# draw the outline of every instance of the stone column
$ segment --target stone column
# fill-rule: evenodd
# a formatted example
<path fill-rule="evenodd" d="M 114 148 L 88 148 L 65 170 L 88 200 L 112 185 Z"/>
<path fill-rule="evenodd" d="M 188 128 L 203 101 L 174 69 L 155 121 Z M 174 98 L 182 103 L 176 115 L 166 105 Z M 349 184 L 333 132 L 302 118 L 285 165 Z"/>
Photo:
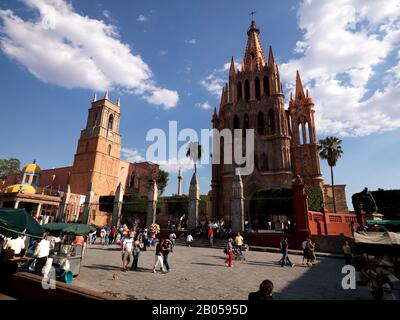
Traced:
<path fill-rule="evenodd" d="M 42 206 L 42 203 L 39 203 L 37 209 L 35 216 L 36 214 L 36 218 L 38 218 L 40 214 Z"/>
<path fill-rule="evenodd" d="M 67 222 L 67 207 L 69 200 L 71 192 L 70 189 L 70 185 L 68 184 L 66 189 L 63 195 L 62 201 L 59 207 L 57 215 L 57 220 L 60 222 Z"/>
<path fill-rule="evenodd" d="M 18 208 L 19 206 L 19 201 L 16 200 L 15 203 L 14 208 Z"/>
<path fill-rule="evenodd" d="M 233 181 L 232 188 L 231 208 L 232 226 L 232 230 L 235 232 L 244 232 L 244 204 L 243 189 L 243 185 L 241 177 L 239 173 L 235 177 Z"/>
<path fill-rule="evenodd" d="M 189 195 L 189 196 L 188 219 L 187 224 L 188 231 L 196 228 L 198 223 L 198 219 L 200 195 L 200 189 L 196 173 L 193 174 L 190 184 Z"/>
<path fill-rule="evenodd" d="M 95 194 L 92 184 L 90 184 L 86 195 L 84 206 L 84 210 L 82 219 L 82 223 L 85 224 L 90 224 L 90 221 L 91 209 Z"/>
<path fill-rule="evenodd" d="M 152 224 L 156 222 L 156 213 L 158 197 L 158 189 L 156 181 L 154 180 L 152 185 L 150 188 L 148 196 L 148 202 L 147 213 L 146 226 L 148 227 Z"/>
<path fill-rule="evenodd" d="M 121 182 L 119 184 L 116 191 L 114 201 L 112 219 L 112 226 L 114 226 L 118 227 L 120 224 L 122 208 L 124 192 Z"/>

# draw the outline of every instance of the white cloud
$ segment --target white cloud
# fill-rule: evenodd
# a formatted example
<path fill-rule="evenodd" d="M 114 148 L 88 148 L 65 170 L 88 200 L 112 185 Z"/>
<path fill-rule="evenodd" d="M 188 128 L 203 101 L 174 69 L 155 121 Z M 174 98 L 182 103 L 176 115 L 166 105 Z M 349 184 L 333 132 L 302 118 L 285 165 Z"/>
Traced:
<path fill-rule="evenodd" d="M 226 63 L 225 63 L 222 68 L 213 70 L 214 71 L 210 74 L 204 79 L 200 81 L 200 84 L 210 93 L 214 96 L 218 98 L 221 96 L 222 89 L 226 82 L 228 77 L 228 73 L 230 66 L 231 62 L 230 61 Z M 241 64 L 239 62 L 235 61 L 236 70 L 241 68 Z"/>
<path fill-rule="evenodd" d="M 134 55 L 128 45 L 121 42 L 116 27 L 99 20 L 80 15 L 74 11 L 72 5 L 62 0 L 22 0 L 26 5 L 40 14 L 38 18 L 24 20 L 17 16 L 10 10 L 0 10 L 0 46 L 3 52 L 23 65 L 36 77 L 42 81 L 68 88 L 84 88 L 99 91 L 111 90 L 120 88 L 132 93 L 143 96 L 147 101 L 159 103 L 160 92 L 167 97 L 166 104 L 162 103 L 165 108 L 173 108 L 172 101 L 178 102 L 178 93 L 167 89 L 160 88 L 155 84 L 151 70 L 138 54 Z"/>
<path fill-rule="evenodd" d="M 183 173 L 194 169 L 194 165 L 192 161 L 188 158 L 186 158 L 178 160 L 176 158 L 172 159 L 164 160 L 156 162 L 160 165 L 161 169 L 170 173 L 178 173 L 179 169 L 181 169 Z M 203 166 L 201 165 L 197 165 L 197 168 L 201 168 Z"/>
<path fill-rule="evenodd" d="M 144 22 L 148 21 L 148 19 L 145 15 L 141 14 L 140 14 L 137 19 L 138 22 Z"/>
<path fill-rule="evenodd" d="M 145 96 L 145 100 L 152 104 L 159 105 L 163 105 L 165 109 L 167 109 L 172 108 L 176 106 L 179 100 L 179 96 L 177 92 L 166 89 L 153 89 L 150 96 Z"/>
<path fill-rule="evenodd" d="M 304 32 L 302 39 L 296 43 L 295 52 L 302 54 L 300 58 L 291 60 L 280 66 L 280 74 L 288 90 L 294 87 L 296 69 L 300 71 L 304 85 L 309 87 L 316 106 L 317 130 L 324 134 L 336 134 L 342 136 L 358 136 L 400 128 L 400 100 L 399 57 L 393 59 L 393 52 L 399 51 L 400 37 L 400 0 L 341 0 L 336 2 L 320 1 L 304 1 L 300 6 L 297 13 L 299 26 Z M 370 83 L 373 76 L 375 83 L 379 83 L 382 88 Z M 383 65 L 387 68 L 385 73 L 379 70 Z"/>
<path fill-rule="evenodd" d="M 158 53 L 159 56 L 164 56 L 168 54 L 168 51 L 166 50 L 160 50 Z"/>
<path fill-rule="evenodd" d="M 153 161 L 155 159 L 145 159 L 137 149 L 122 148 L 121 150 L 123 158 L 128 161 L 133 163 L 136 162 L 151 161 L 151 162 L 159 164 L 161 169 L 170 173 L 178 173 L 180 167 L 183 173 L 193 169 L 194 165 L 192 161 L 188 158 L 178 160 L 175 158 L 164 160 Z M 201 169 L 202 165 L 199 164 L 196 166 Z"/>
<path fill-rule="evenodd" d="M 192 39 L 184 41 L 188 44 L 192 44 L 192 45 L 196 44 L 196 39 Z"/>
<path fill-rule="evenodd" d="M 200 103 L 196 103 L 195 106 L 202 109 L 207 110 L 211 109 L 212 107 L 207 100 L 206 102 Z"/>
<path fill-rule="evenodd" d="M 102 12 L 103 16 L 109 19 L 110 17 L 110 12 L 107 10 L 103 10 Z"/>
<path fill-rule="evenodd" d="M 139 151 L 135 149 L 123 148 L 121 149 L 122 155 L 122 157 L 126 160 L 133 163 L 136 162 L 141 162 L 145 161 L 144 157 L 141 155 Z"/>

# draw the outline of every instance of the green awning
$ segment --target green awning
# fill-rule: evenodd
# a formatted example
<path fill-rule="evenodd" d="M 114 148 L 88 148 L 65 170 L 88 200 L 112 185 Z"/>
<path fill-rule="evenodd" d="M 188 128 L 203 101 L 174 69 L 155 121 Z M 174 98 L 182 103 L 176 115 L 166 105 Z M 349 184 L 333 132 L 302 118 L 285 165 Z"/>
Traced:
<path fill-rule="evenodd" d="M 5 208 L 0 208 L 0 234 L 10 238 L 14 239 L 21 235 L 26 235 L 40 238 L 43 236 L 44 230 L 37 221 L 34 220 L 30 214 L 23 209 Z"/>
<path fill-rule="evenodd" d="M 87 224 L 69 223 L 49 223 L 42 226 L 47 231 L 54 235 L 59 235 L 64 233 L 78 235 L 85 235 L 89 233 L 93 232 L 97 229 Z"/>
<path fill-rule="evenodd" d="M 400 220 L 367 220 L 367 225 L 400 225 Z"/>

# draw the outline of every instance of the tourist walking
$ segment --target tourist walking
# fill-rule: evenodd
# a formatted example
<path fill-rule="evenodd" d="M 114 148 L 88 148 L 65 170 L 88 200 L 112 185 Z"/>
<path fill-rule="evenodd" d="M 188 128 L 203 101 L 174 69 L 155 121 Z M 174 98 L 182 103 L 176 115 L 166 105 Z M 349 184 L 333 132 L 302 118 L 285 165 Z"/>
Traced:
<path fill-rule="evenodd" d="M 162 241 L 159 241 L 156 246 L 155 255 L 155 262 L 153 268 L 153 273 L 156 273 L 156 269 L 159 265 L 160 267 L 160 271 L 163 272 L 163 261 L 162 248 L 162 244 L 161 246 Z"/>
<path fill-rule="evenodd" d="M 189 233 L 187 237 L 186 242 L 188 247 L 191 247 L 191 243 L 193 242 L 193 236 Z"/>
<path fill-rule="evenodd" d="M 345 241 L 343 246 L 342 247 L 344 256 L 345 264 L 346 265 L 352 265 L 352 255 L 351 248 L 348 241 Z"/>
<path fill-rule="evenodd" d="M 109 243 L 110 245 L 114 243 L 116 233 L 116 229 L 117 228 L 113 227 L 110 229 L 109 236 Z"/>
<path fill-rule="evenodd" d="M 138 263 L 141 249 L 140 246 L 140 241 L 139 239 L 140 233 L 136 240 L 134 240 L 133 245 L 133 260 L 131 268 L 132 271 L 136 271 L 138 267 Z"/>
<path fill-rule="evenodd" d="M 100 232 L 100 239 L 101 237 L 100 242 L 100 244 L 103 245 L 106 235 L 107 232 L 106 231 L 104 227 L 103 227 Z"/>
<path fill-rule="evenodd" d="M 124 272 L 128 271 L 128 265 L 132 259 L 133 243 L 133 233 L 128 233 L 125 237 L 122 243 L 122 252 L 123 268 L 122 268 Z"/>
<path fill-rule="evenodd" d="M 173 252 L 174 247 L 175 249 L 176 243 L 176 234 L 172 231 L 169 236 L 169 240 L 171 241 L 171 252 Z"/>
<path fill-rule="evenodd" d="M 212 228 L 209 228 L 208 231 L 208 238 L 209 244 L 212 248 L 213 244 L 213 238 L 214 232 Z"/>
<path fill-rule="evenodd" d="M 238 232 L 236 236 L 234 241 L 235 247 L 237 251 L 241 256 L 242 254 L 242 247 L 244 243 L 243 236 Z"/>
<path fill-rule="evenodd" d="M 142 251 L 147 251 L 147 248 L 149 244 L 148 241 L 149 243 L 148 238 L 148 230 L 146 229 L 144 229 L 143 234 L 143 247 Z"/>
<path fill-rule="evenodd" d="M 259 287 L 259 291 L 255 292 L 251 292 L 248 297 L 248 300 L 253 301 L 272 300 L 273 300 L 272 295 L 273 289 L 273 285 L 272 281 L 268 280 L 263 280 Z"/>
<path fill-rule="evenodd" d="M 311 265 L 315 264 L 316 259 L 315 252 L 315 242 L 314 242 L 310 239 L 309 243 L 308 241 L 309 260 L 308 259 L 307 264 L 309 266 L 313 266 Z"/>
<path fill-rule="evenodd" d="M 227 256 L 226 260 L 225 261 L 225 265 L 229 267 L 232 267 L 232 263 L 233 247 L 233 239 L 231 238 L 229 238 L 228 243 L 225 248 L 224 252 Z"/>
<path fill-rule="evenodd" d="M 308 243 L 310 240 L 311 239 L 307 238 L 302 242 L 303 256 L 302 264 L 305 265 L 305 261 L 308 262 L 309 260 L 309 256 Z"/>
<path fill-rule="evenodd" d="M 288 254 L 288 244 L 287 237 L 282 237 L 282 239 L 280 243 L 281 253 L 282 253 L 282 257 L 280 261 L 281 267 L 283 267 L 287 264 L 292 267 L 294 267 L 294 265 L 290 260 Z"/>
<path fill-rule="evenodd" d="M 165 267 L 167 272 L 170 272 L 170 267 L 168 261 L 168 256 L 170 251 L 171 245 L 171 241 L 169 240 L 164 240 L 162 246 L 163 263 Z"/>

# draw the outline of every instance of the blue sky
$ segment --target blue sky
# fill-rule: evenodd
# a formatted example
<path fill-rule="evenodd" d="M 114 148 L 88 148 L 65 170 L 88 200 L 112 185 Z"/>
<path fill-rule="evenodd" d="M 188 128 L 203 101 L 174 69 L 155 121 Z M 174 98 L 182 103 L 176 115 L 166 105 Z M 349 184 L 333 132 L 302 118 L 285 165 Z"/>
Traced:
<path fill-rule="evenodd" d="M 109 89 L 111 101 L 121 96 L 122 121 L 120 127 L 124 150 L 122 158 L 138 160 L 144 157 L 149 143 L 145 141 L 147 130 L 154 128 L 168 129 L 168 120 L 178 120 L 178 129 L 191 128 L 198 130 L 211 127 L 212 106 L 219 107 L 219 91 L 227 76 L 226 64 L 232 55 L 239 64 L 244 54 L 251 10 L 256 10 L 255 20 L 261 31 L 260 35 L 265 53 L 271 44 L 283 79 L 286 99 L 295 82 L 295 71 L 299 68 L 305 87 L 310 87 L 316 110 L 318 139 L 330 134 L 342 136 L 344 155 L 335 169 L 336 183 L 347 183 L 348 203 L 352 193 L 360 191 L 365 186 L 371 188 L 399 188 L 400 124 L 400 0 L 344 0 L 331 2 L 319 1 L 170 1 L 100 1 L 86 0 L 67 2 L 60 0 L 1 0 L 0 5 L 0 89 L 1 99 L 0 158 L 17 157 L 24 163 L 36 160 L 44 168 L 72 165 L 80 130 L 85 127 L 87 112 L 94 92 L 101 98 L 105 89 Z M 199 169 L 202 194 L 209 191 L 210 167 L 204 166 Z M 177 189 L 176 174 L 177 166 L 168 166 L 171 180 L 165 194 L 175 193 Z M 184 163 L 184 191 L 188 190 L 192 167 Z M 323 174 L 326 182 L 330 180 L 329 167 L 322 161 Z"/>

